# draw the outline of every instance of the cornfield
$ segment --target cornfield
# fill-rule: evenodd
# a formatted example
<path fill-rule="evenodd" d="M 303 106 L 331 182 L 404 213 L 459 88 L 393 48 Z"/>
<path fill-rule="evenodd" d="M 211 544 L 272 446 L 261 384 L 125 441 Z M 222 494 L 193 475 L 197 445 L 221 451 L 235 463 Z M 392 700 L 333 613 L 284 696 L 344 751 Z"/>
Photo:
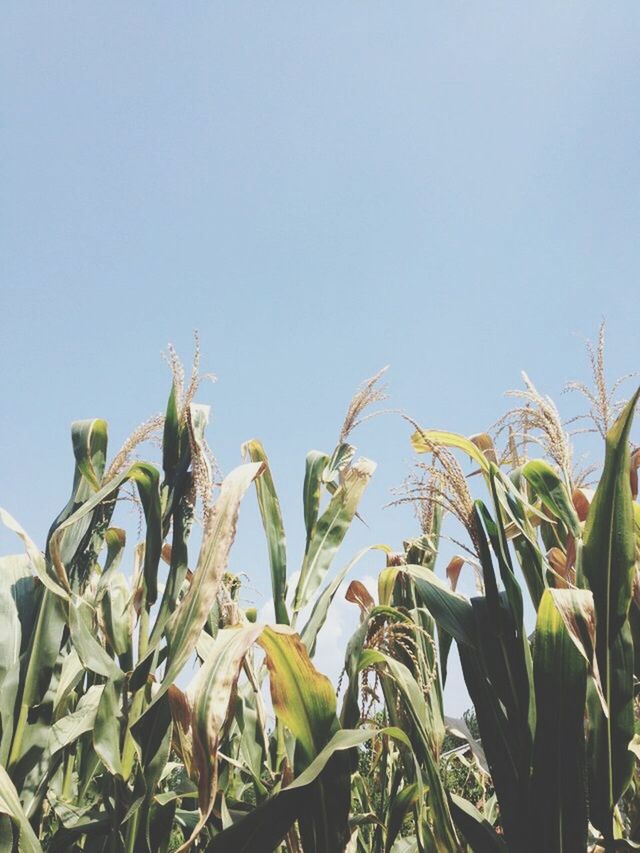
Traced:
<path fill-rule="evenodd" d="M 302 492 L 306 542 L 301 565 L 289 566 L 282 514 L 266 450 L 257 439 L 243 444 L 244 462 L 222 479 L 205 438 L 209 408 L 195 401 L 200 378 L 196 368 L 186 388 L 180 363 L 172 351 L 173 379 L 165 414 L 139 427 L 118 453 L 110 455 L 105 420 L 78 421 L 72 425 L 73 487 L 67 503 L 51 525 L 43 551 L 5 509 L 0 519 L 18 537 L 17 554 L 0 557 L 0 850 L 154 853 L 196 850 L 212 853 L 369 853 L 630 850 L 640 847 L 640 735 L 636 734 L 640 668 L 640 508 L 637 500 L 640 453 L 630 442 L 638 392 L 619 406 L 603 377 L 603 336 L 590 353 L 596 387 L 577 387 L 589 397 L 590 423 L 605 443 L 603 467 L 592 475 L 575 470 L 571 440 L 554 404 L 526 378 L 513 409 L 492 430 L 471 437 L 427 428 L 408 419 L 416 465 L 395 500 L 413 504 L 419 525 L 399 551 L 378 543 L 362 550 L 337 572 L 330 571 L 376 468 L 372 460 L 357 458 L 349 436 L 384 396 L 379 373 L 361 387 L 349 408 L 335 449 L 307 454 Z M 275 620 L 261 625 L 255 609 L 241 606 L 242 579 L 226 571 L 243 497 L 255 489 L 265 540 Z M 343 677 L 335 685 L 313 665 L 318 637 L 345 582 L 359 622 L 345 649 Z M 463 720 L 447 717 L 443 699 L 449 654 L 455 642 L 472 708 Z M 141 538 L 132 544 L 114 520 L 122 500 L 134 501 L 141 515 Z M 380 563 L 376 594 L 351 575 L 360 559 L 372 551 Z M 136 459 L 143 441 L 161 436 L 161 458 L 158 465 Z M 457 555 L 443 557 L 449 522 L 464 530 Z M 469 599 L 456 590 L 461 571 L 473 572 L 478 593 Z M 195 526 L 201 533 L 198 553 L 188 546 Z"/>

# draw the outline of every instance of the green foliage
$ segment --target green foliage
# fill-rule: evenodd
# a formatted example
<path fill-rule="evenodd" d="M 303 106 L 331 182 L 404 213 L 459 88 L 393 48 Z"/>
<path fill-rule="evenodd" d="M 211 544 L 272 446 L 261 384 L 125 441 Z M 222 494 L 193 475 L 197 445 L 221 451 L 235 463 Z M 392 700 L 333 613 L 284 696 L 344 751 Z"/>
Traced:
<path fill-rule="evenodd" d="M 469 438 L 449 432 L 417 429 L 411 442 L 421 461 L 407 496 L 418 503 L 421 531 L 397 553 L 381 543 L 362 549 L 326 582 L 376 467 L 346 441 L 369 403 L 383 398 L 377 374 L 355 395 L 334 450 L 307 454 L 302 490 L 305 547 L 294 586 L 274 474 L 265 449 L 256 439 L 242 446 L 248 460 L 218 483 L 205 438 L 208 410 L 193 401 L 198 375 L 184 391 L 177 369 L 163 420 L 141 427 L 110 461 L 107 424 L 97 419 L 73 424 L 74 477 L 70 499 L 54 521 L 42 552 L 6 511 L 1 519 L 20 538 L 24 553 L 0 557 L 0 850 L 165 853 L 187 850 L 307 853 L 426 853 L 578 851 L 594 845 L 611 852 L 640 840 L 637 650 L 640 646 L 638 458 L 628 447 L 637 394 L 607 427 L 605 464 L 595 494 L 584 488 L 570 466 L 571 450 L 554 406 L 527 381 L 526 406 L 511 413 L 505 454 L 486 433 Z M 243 609 L 242 579 L 227 569 L 242 503 L 252 486 L 256 489 L 274 605 L 274 624 L 260 624 L 255 608 Z M 346 596 L 360 620 L 345 649 L 344 679 L 337 689 L 313 664 L 317 641 L 342 585 L 349 580 Z M 473 707 L 461 720 L 447 717 L 443 693 L 449 650 L 455 642 Z M 445 509 L 466 529 L 468 545 L 441 570 L 439 556 Z M 133 495 L 140 507 L 142 536 L 132 548 L 115 518 L 119 500 Z M 377 594 L 349 576 L 365 553 L 380 554 Z M 137 443 L 162 429 L 161 466 L 129 459 Z M 547 458 L 529 459 L 519 433 L 526 412 Z M 456 589 L 465 562 L 476 569 L 477 594 L 468 599 Z M 202 536 L 197 556 L 190 553 L 190 530 L 201 518 Z M 468 480 L 455 455 L 469 457 L 477 477 Z"/>

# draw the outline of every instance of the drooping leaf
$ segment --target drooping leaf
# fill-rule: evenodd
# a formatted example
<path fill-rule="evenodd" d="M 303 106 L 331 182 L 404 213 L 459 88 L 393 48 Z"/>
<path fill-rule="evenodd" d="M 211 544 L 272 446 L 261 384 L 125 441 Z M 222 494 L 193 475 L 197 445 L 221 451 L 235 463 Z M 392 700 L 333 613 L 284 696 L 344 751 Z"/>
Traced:
<path fill-rule="evenodd" d="M 97 674 L 117 681 L 124 678 L 124 674 L 96 638 L 93 628 L 93 614 L 88 604 L 79 598 L 78 600 L 69 602 L 69 627 L 72 641 L 77 653 L 85 668 Z"/>
<path fill-rule="evenodd" d="M 335 692 L 328 678 L 317 671 L 311 661 L 305 646 L 295 632 L 274 626 L 265 628 L 258 640 L 267 656 L 272 701 L 276 714 L 295 736 L 302 761 L 302 768 L 312 761 L 327 743 L 337 726 Z"/>
<path fill-rule="evenodd" d="M 322 751 L 339 726 L 336 714 L 336 696 L 330 681 L 315 669 L 299 636 L 283 626 L 265 627 L 259 641 L 266 653 L 273 707 L 280 722 L 285 724 L 295 738 L 294 770 L 298 773 L 308 767 Z M 342 849 L 349 836 L 348 817 L 350 802 L 350 784 L 351 768 L 348 756 L 340 754 L 333 757 L 322 778 L 314 782 L 310 805 L 298 818 L 303 847 L 323 853 Z"/>
<path fill-rule="evenodd" d="M 0 764 L 0 814 L 7 814 L 17 826 L 20 834 L 19 847 L 21 853 L 42 853 L 42 848 L 35 833 L 24 812 L 17 792 L 6 770 Z"/>
<path fill-rule="evenodd" d="M 227 562 L 230 549 L 235 537 L 240 503 L 253 480 L 263 472 L 262 463 L 250 463 L 236 468 L 224 479 L 214 510 L 207 519 L 197 566 L 188 590 L 166 625 L 168 652 L 166 671 L 161 685 L 155 697 L 155 702 L 165 692 L 185 665 L 194 650 L 215 600 Z M 155 650 L 152 646 L 145 657 L 137 665 L 142 672 Z"/>
<path fill-rule="evenodd" d="M 407 573 L 413 578 L 420 597 L 420 601 L 429 610 L 440 626 L 458 642 L 473 646 L 476 640 L 472 609 L 468 600 L 458 593 L 454 592 L 440 579 L 431 571 L 420 566 L 405 565 L 400 567 L 400 571 Z"/>
<path fill-rule="evenodd" d="M 39 579 L 48 590 L 66 600 L 68 596 L 69 588 L 68 580 L 65 575 L 61 583 L 60 577 L 55 577 L 47 568 L 44 556 L 39 550 L 18 522 L 5 510 L 0 507 L 0 521 L 9 529 L 16 533 L 23 542 L 28 557 Z"/>
<path fill-rule="evenodd" d="M 331 770 L 331 759 L 345 750 L 350 750 L 378 735 L 386 734 L 410 749 L 410 743 L 405 733 L 396 728 L 389 727 L 384 729 L 339 730 L 309 766 L 288 786 L 256 808 L 234 825 L 215 836 L 206 849 L 208 853 L 271 853 L 283 839 L 291 826 L 302 812 L 313 807 L 314 784 L 322 780 L 324 773 Z M 326 850 L 318 847 L 313 853 L 338 853 L 340 846 Z"/>
<path fill-rule="evenodd" d="M 6 673 L 19 659 L 23 641 L 23 625 L 28 638 L 32 625 L 32 602 L 35 597 L 35 584 L 27 555 L 20 554 L 0 557 L 0 624 L 2 628 L 0 635 L 0 687 Z"/>
<path fill-rule="evenodd" d="M 564 482 L 552 467 L 545 460 L 536 459 L 526 463 L 522 469 L 522 474 L 532 487 L 534 494 L 538 496 L 544 505 L 552 514 L 563 522 L 574 537 L 581 537 L 581 525 L 570 495 Z"/>
<path fill-rule="evenodd" d="M 463 436 L 451 432 L 436 430 L 423 430 L 419 429 L 412 435 L 411 442 L 414 450 L 418 453 L 432 453 L 434 447 L 443 446 L 462 450 L 475 462 L 479 465 L 483 472 L 488 472 L 490 463 L 480 448 L 471 440 Z"/>
<path fill-rule="evenodd" d="M 119 489 L 125 482 L 132 481 L 137 487 L 145 515 L 146 525 L 144 572 L 148 603 L 152 604 L 156 600 L 157 590 L 157 572 L 162 543 L 161 517 L 159 491 L 159 475 L 157 469 L 145 462 L 136 462 L 120 473 L 94 493 L 79 507 L 54 528 L 49 538 L 48 550 L 63 593 L 70 591 L 66 569 L 64 564 L 63 539 L 65 532 L 82 520 L 87 519 L 92 512 L 104 502 L 115 497 Z"/>
<path fill-rule="evenodd" d="M 93 685 L 81 697 L 76 708 L 72 712 L 61 717 L 50 729 L 49 742 L 49 749 L 54 753 L 72 743 L 85 733 L 93 729 L 99 704 L 103 691 L 103 685 Z"/>
<path fill-rule="evenodd" d="M 119 567 L 123 554 L 126 543 L 126 533 L 122 528 L 110 527 L 105 531 L 105 542 L 107 546 L 107 555 L 105 560 L 104 569 L 98 580 L 96 594 L 96 598 L 99 599 L 103 591 L 109 586 L 112 577 Z"/>
<path fill-rule="evenodd" d="M 252 625 L 246 627 L 233 627 L 219 631 L 202 667 L 187 691 L 191 712 L 193 761 L 198 777 L 200 818 L 193 831 L 190 840 L 194 839 L 207 821 L 213 807 L 217 786 L 218 747 L 224 725 L 229 715 L 230 705 L 245 656 L 262 631 L 262 626 Z"/>
<path fill-rule="evenodd" d="M 507 848 L 502 839 L 491 825 L 471 803 L 458 795 L 451 793 L 450 798 L 451 810 L 457 828 L 475 853 L 507 853 Z"/>

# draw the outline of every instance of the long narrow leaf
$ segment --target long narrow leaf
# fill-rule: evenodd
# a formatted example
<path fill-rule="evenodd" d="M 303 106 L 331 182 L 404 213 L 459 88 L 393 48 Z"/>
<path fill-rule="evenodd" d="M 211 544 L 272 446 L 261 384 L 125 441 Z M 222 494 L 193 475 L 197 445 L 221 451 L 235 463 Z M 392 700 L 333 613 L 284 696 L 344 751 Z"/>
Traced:
<path fill-rule="evenodd" d="M 315 524 L 304 560 L 295 594 L 293 606 L 294 612 L 298 612 L 305 606 L 322 582 L 337 550 L 343 540 L 356 512 L 359 501 L 375 469 L 375 464 L 369 460 L 362 459 L 347 471 L 343 482 L 332 497 L 327 508 Z"/>
<path fill-rule="evenodd" d="M 0 814 L 6 814 L 15 822 L 19 829 L 20 837 L 19 845 L 21 853 L 42 853 L 42 848 L 35 833 L 25 815 L 16 790 L 6 770 L 0 765 Z"/>
<path fill-rule="evenodd" d="M 593 637 L 590 642 L 591 650 L 578 647 L 580 626 L 570 635 L 564 620 L 583 621 L 586 614 L 592 629 L 595 625 L 592 596 L 589 591 L 567 590 L 545 590 L 537 616 L 534 663 L 537 714 L 530 801 L 531 831 L 536 847 L 554 853 L 570 853 L 587 848 L 587 790 L 586 785 L 584 719 L 589 655 L 593 654 Z M 559 612 L 559 603 L 565 613 Z"/>
<path fill-rule="evenodd" d="M 259 508 L 267 540 L 274 606 L 277 623 L 289 624 L 289 618 L 286 606 L 287 580 L 287 563 L 285 531 L 279 501 L 265 451 L 261 443 L 255 439 L 244 443 L 243 449 L 254 463 L 263 463 L 265 467 L 261 477 L 255 480 Z"/>
<path fill-rule="evenodd" d="M 589 759 L 590 820 L 607 838 L 612 836 L 613 810 L 630 781 L 633 767 L 633 757 L 627 748 L 634 734 L 633 693 L 633 645 L 628 617 L 635 566 L 635 542 L 633 504 L 629 479 L 630 463 L 628 437 L 639 390 L 629 402 L 606 438 L 606 453 L 603 473 L 588 512 L 584 534 L 583 567 L 584 579 L 593 592 L 598 627 L 596 651 L 605 700 L 609 713 L 608 718 L 595 702 L 590 702 Z"/>

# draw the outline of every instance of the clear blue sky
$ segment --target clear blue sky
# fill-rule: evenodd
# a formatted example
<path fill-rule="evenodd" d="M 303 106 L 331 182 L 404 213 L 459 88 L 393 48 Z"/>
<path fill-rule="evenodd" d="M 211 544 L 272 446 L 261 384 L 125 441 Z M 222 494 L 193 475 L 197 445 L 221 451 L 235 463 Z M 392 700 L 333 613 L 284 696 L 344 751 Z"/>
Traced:
<path fill-rule="evenodd" d="M 71 475 L 70 420 L 102 415 L 110 421 L 114 446 L 139 422 L 163 407 L 170 380 L 159 354 L 170 340 L 189 358 L 193 329 L 201 333 L 205 366 L 220 377 L 201 396 L 214 407 L 210 441 L 225 471 L 238 463 L 240 442 L 255 435 L 265 441 L 282 498 L 295 568 L 301 549 L 301 481 L 306 450 L 332 447 L 350 394 L 359 381 L 389 362 L 392 402 L 424 423 L 469 433 L 483 430 L 504 410 L 503 389 L 515 386 L 524 367 L 544 391 L 557 395 L 566 379 L 585 376 L 582 337 L 595 335 L 600 318 L 607 317 L 611 374 L 636 368 L 640 247 L 640 6 L 636 3 L 440 3 L 410 2 L 234 3 L 5 3 L 1 15 L 1 327 L 0 500 L 42 544 L 48 523 L 66 501 Z M 372 529 L 355 529 L 340 559 L 370 541 L 398 542 L 415 531 L 409 512 L 382 509 L 410 460 L 407 429 L 396 419 L 380 419 L 361 429 L 357 444 L 381 466 L 363 508 Z M 250 572 L 257 604 L 268 596 L 263 546 L 251 498 L 243 515 L 232 567 Z M 17 545 L 2 533 L 4 551 Z"/>

